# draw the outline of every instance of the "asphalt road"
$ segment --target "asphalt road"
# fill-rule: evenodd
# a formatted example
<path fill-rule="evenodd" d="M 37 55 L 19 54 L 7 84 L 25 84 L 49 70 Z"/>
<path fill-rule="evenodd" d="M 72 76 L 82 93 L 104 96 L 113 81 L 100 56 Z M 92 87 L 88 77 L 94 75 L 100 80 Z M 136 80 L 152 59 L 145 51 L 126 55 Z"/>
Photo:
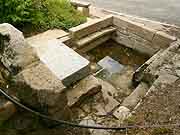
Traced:
<path fill-rule="evenodd" d="M 180 26 L 180 0 L 84 0 L 82 1 L 87 1 L 92 3 L 92 5 L 102 8 L 119 12 L 127 14 L 134 15 L 141 17 L 149 18 L 150 19 L 159 21 L 164 22 L 166 22 L 171 24 L 175 24 Z"/>

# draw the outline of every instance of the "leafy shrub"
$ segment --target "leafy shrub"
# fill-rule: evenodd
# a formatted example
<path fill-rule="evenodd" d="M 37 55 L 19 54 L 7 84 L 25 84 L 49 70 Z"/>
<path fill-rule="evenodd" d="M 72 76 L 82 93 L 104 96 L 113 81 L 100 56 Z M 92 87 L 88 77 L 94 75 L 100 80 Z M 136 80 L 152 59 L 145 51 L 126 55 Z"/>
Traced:
<path fill-rule="evenodd" d="M 31 26 L 36 28 L 37 29 L 41 29 L 45 30 L 51 28 L 61 28 L 68 29 L 74 26 L 76 26 L 86 21 L 86 17 L 85 17 L 79 12 L 72 7 L 69 0 L 0 0 L 0 23 L 5 22 L 11 23 L 12 24 L 18 27 L 20 26 L 22 29 L 22 27 Z"/>

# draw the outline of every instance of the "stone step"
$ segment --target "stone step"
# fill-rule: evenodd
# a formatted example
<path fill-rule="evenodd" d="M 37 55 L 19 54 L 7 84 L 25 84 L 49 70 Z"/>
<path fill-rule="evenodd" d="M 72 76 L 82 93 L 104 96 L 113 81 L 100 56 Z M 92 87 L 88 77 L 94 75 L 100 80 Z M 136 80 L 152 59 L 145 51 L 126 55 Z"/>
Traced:
<path fill-rule="evenodd" d="M 78 40 L 89 35 L 102 29 L 113 25 L 113 17 L 108 15 L 108 16 L 105 17 L 100 19 L 95 19 L 91 21 L 89 21 L 76 27 L 74 27 L 69 30 L 70 34 L 70 37 L 75 40 L 77 41 Z"/>
<path fill-rule="evenodd" d="M 113 27 L 109 27 L 104 29 L 103 29 L 88 36 L 76 42 L 78 48 L 82 48 L 86 45 L 92 42 L 93 41 L 94 41 L 104 36 L 109 35 L 117 29 Z M 109 38 L 111 37 L 110 35 Z"/>

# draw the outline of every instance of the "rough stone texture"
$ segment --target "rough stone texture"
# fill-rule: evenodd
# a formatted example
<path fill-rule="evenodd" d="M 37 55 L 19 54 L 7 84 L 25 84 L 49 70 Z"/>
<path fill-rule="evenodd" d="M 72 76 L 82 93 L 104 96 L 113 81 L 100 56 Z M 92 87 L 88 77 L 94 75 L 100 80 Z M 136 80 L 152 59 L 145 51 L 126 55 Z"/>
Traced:
<path fill-rule="evenodd" d="M 86 23 L 80 25 L 76 27 L 72 28 L 69 30 L 70 32 L 71 39 L 72 37 L 75 41 L 76 40 L 82 39 L 81 38 L 91 34 L 100 30 L 104 28 L 112 25 L 112 23 L 113 17 L 111 16 L 107 16 L 101 19 L 95 19 Z"/>
<path fill-rule="evenodd" d="M 116 34 L 112 37 L 117 43 L 125 45 L 125 46 L 136 50 L 142 53 L 143 53 L 147 54 L 151 56 L 158 50 L 152 46 L 150 41 L 146 40 L 143 38 L 127 31 L 126 29 L 124 30 L 123 31 L 120 27 L 118 28 L 117 29 Z"/>
<path fill-rule="evenodd" d="M 91 42 L 92 43 L 85 44 L 87 45 L 82 48 L 76 50 L 81 53 L 85 53 L 98 46 L 99 45 L 100 45 L 107 41 L 111 38 L 111 35 L 106 35 L 96 40 Z"/>
<path fill-rule="evenodd" d="M 97 93 L 100 92 L 101 88 L 101 86 L 97 79 L 94 77 L 90 75 L 79 82 L 78 83 L 75 87 L 67 91 L 68 106 L 71 107 L 75 105 L 77 106 L 78 105 L 82 103 L 84 99 Z"/>
<path fill-rule="evenodd" d="M 117 100 L 113 98 L 113 94 L 114 96 L 116 92 L 117 92 L 115 88 L 110 84 L 100 79 L 98 79 L 99 82 L 102 86 L 102 91 L 101 89 L 103 97 L 105 104 L 105 110 L 107 113 L 112 112 L 112 110 L 120 104 Z"/>
<path fill-rule="evenodd" d="M 153 80 L 149 80 L 151 85 L 150 89 L 148 91 L 143 99 L 138 104 L 135 108 L 134 111 L 133 116 L 135 120 L 133 123 L 135 124 L 138 123 L 145 123 L 151 125 L 155 123 L 163 124 L 166 123 L 170 124 L 174 123 L 178 123 L 180 117 L 179 116 L 179 100 L 180 78 L 176 73 L 176 69 L 177 71 L 180 59 L 179 55 L 179 50 L 180 46 L 179 41 L 174 42 L 176 43 L 171 44 L 171 46 L 164 51 L 163 52 L 148 63 L 142 73 L 148 74 L 148 73 L 157 78 Z M 165 126 L 164 130 L 168 129 L 167 131 L 162 133 L 177 135 L 180 133 L 179 127 L 170 127 L 166 128 Z M 148 134 L 157 133 L 157 130 L 153 129 L 154 130 L 147 130 L 146 133 Z M 141 82 L 144 79 L 142 78 Z"/>
<path fill-rule="evenodd" d="M 120 106 L 118 109 L 117 108 L 113 114 L 114 116 L 120 120 L 120 122 L 122 122 L 130 116 L 130 110 L 127 108 L 123 106 Z"/>
<path fill-rule="evenodd" d="M 103 29 L 96 32 L 92 34 L 87 36 L 88 37 L 83 38 L 78 41 L 76 42 L 78 43 L 76 43 L 79 48 L 83 47 L 84 46 L 89 43 L 91 43 L 91 42 L 100 38 L 107 35 L 108 34 L 109 35 L 116 30 L 116 29 L 112 27 L 108 27 L 108 28 Z"/>
<path fill-rule="evenodd" d="M 15 76 L 12 81 L 11 88 L 12 89 L 17 92 L 17 97 L 24 103 L 29 106 L 31 106 L 36 109 L 40 111 L 42 110 L 54 117 L 60 118 L 64 118 L 69 114 L 68 111 L 66 95 L 64 93 L 65 87 L 62 83 L 43 63 L 39 62 L 35 63 L 31 66 L 32 67 L 27 68 Z"/>
<path fill-rule="evenodd" d="M 176 41 L 176 37 L 171 36 L 167 34 L 164 32 L 153 29 L 150 28 L 145 26 L 140 23 L 137 23 L 127 19 L 127 18 L 120 16 L 114 16 L 113 19 L 113 23 L 116 28 L 117 26 L 117 31 L 116 35 L 113 36 L 113 39 L 119 43 L 139 51 L 143 53 L 149 54 L 151 56 L 155 53 L 160 49 L 162 48 L 164 49 L 168 47 L 172 42 Z"/>
<path fill-rule="evenodd" d="M 173 36 L 171 36 L 165 33 L 166 32 L 159 31 L 157 33 L 156 31 L 156 35 L 155 33 L 153 40 L 152 41 L 153 46 L 157 46 L 163 48 L 161 49 L 165 49 L 170 46 L 169 45 L 169 44 L 177 40 L 177 38 Z"/>
<path fill-rule="evenodd" d="M 90 119 L 87 117 L 83 119 L 80 123 L 82 125 L 96 126 L 102 126 L 100 124 L 96 124 L 96 122 L 94 120 Z M 110 135 L 110 132 L 109 132 L 105 130 L 91 129 L 89 129 L 90 135 Z"/>
<path fill-rule="evenodd" d="M 132 33 L 141 37 L 149 41 L 152 41 L 153 38 L 156 31 L 156 30 L 150 28 L 145 26 L 144 25 L 140 23 L 134 22 L 124 17 L 118 16 L 114 16 L 113 19 L 113 23 L 116 27 L 117 26 L 128 29 L 128 32 Z"/>
<path fill-rule="evenodd" d="M 43 46 L 48 40 L 57 39 L 62 39 L 60 38 L 65 37 L 69 35 L 68 33 L 62 30 L 58 29 L 52 29 L 54 30 L 49 30 L 45 32 L 35 35 L 31 37 L 26 38 L 26 40 L 30 45 L 34 47 L 39 45 Z"/>
<path fill-rule="evenodd" d="M 122 104 L 122 106 L 124 106 L 130 109 L 133 109 L 137 104 L 145 95 L 148 90 L 148 85 L 145 83 L 141 82 L 138 86 L 129 96 L 125 98 Z"/>
<path fill-rule="evenodd" d="M 5 102 L 2 102 L 2 97 L 0 97 L 1 99 L 0 100 L 1 104 L 2 104 L 4 105 L 0 105 L 0 122 L 8 120 L 16 111 L 16 107 L 12 102 L 5 100 Z"/>
<path fill-rule="evenodd" d="M 1 43 L 0 41 L 1 46 L 1 50 L 0 54 L 1 56 L 1 61 L 4 65 L 12 74 L 16 74 L 27 66 L 35 61 L 39 60 L 38 59 L 35 52 L 31 46 L 30 46 L 26 43 L 23 35 L 22 32 L 21 32 L 11 25 L 6 23 L 2 23 L 4 24 L 0 24 L 0 37 Z"/>
<path fill-rule="evenodd" d="M 56 39 L 52 40 L 47 41 L 47 43 L 40 46 L 40 45 L 35 47 L 37 51 L 38 56 L 39 56 L 41 61 L 46 64 L 47 67 L 62 81 L 64 85 L 68 86 L 73 83 L 85 77 L 89 74 L 89 61 L 84 58 L 77 53 L 73 50 L 58 40 Z"/>

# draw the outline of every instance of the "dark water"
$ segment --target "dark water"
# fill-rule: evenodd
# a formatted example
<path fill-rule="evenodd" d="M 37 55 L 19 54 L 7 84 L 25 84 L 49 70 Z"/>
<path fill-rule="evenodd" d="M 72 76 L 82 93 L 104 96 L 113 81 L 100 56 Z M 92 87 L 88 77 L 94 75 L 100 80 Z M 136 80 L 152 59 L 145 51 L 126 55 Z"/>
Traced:
<path fill-rule="evenodd" d="M 125 47 L 124 46 L 119 44 L 112 40 L 110 40 L 106 42 L 92 50 L 87 53 L 90 57 L 90 61 L 92 62 L 96 62 L 96 63 L 103 58 L 107 56 L 109 56 L 120 63 L 124 65 L 135 66 L 139 66 L 149 59 L 149 56 L 140 53 L 132 49 Z"/>

